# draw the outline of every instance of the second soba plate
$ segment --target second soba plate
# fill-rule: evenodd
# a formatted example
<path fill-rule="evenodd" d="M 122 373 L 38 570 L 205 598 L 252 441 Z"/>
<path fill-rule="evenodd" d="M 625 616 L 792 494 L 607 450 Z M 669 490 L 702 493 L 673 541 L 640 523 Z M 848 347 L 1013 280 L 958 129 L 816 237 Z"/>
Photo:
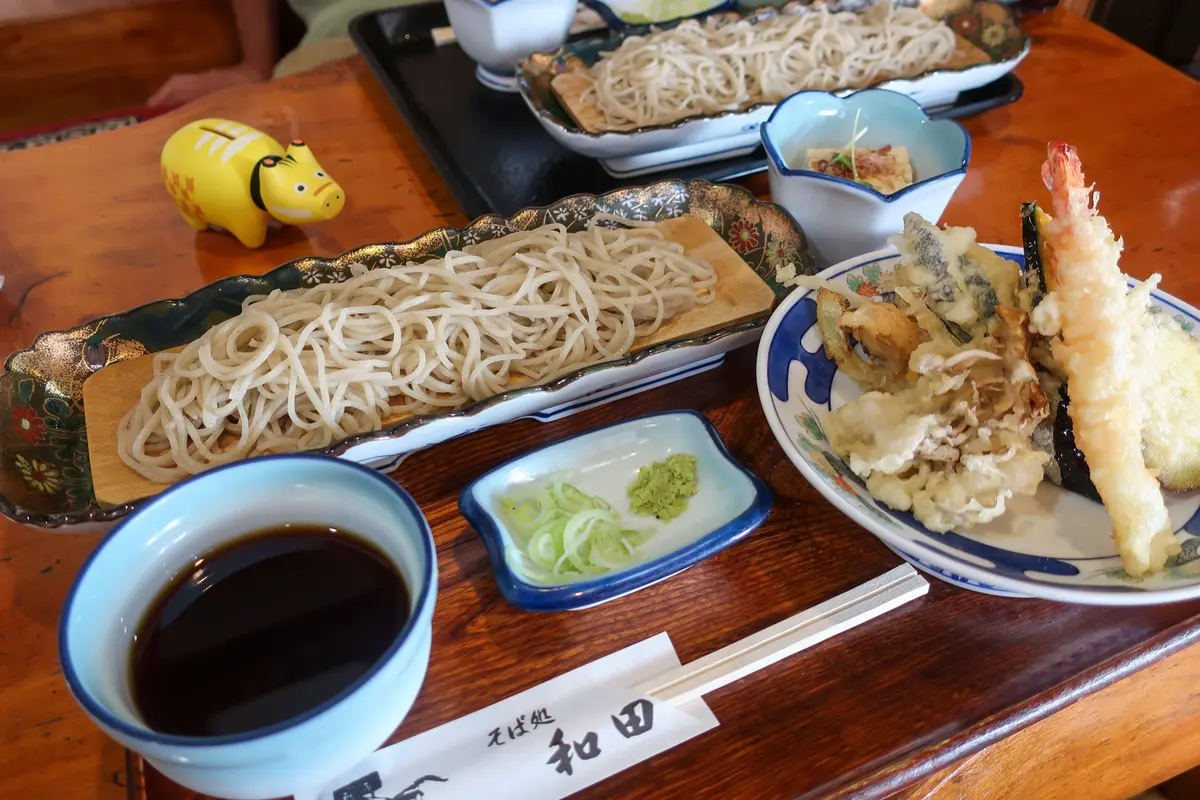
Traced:
<path fill-rule="evenodd" d="M 29 348 L 10 355 L 0 376 L 0 513 L 21 523 L 49 528 L 111 521 L 127 514 L 139 500 L 104 505 L 96 499 L 83 400 L 85 380 L 106 366 L 187 344 L 238 312 L 246 296 L 348 279 L 350 264 L 361 263 L 373 269 L 436 257 L 463 246 L 555 222 L 580 231 L 596 213 L 610 213 L 631 219 L 658 222 L 685 216 L 704 223 L 763 281 L 771 298 L 783 294 L 773 279 L 776 267 L 795 262 L 802 272 L 811 272 L 814 264 L 803 235 L 790 216 L 774 204 L 757 201 L 745 189 L 702 182 L 665 181 L 648 186 L 624 189 L 601 195 L 576 195 L 545 207 L 526 209 L 509 218 L 484 216 L 462 229 L 435 229 L 409 242 L 366 245 L 333 258 L 308 258 L 290 262 L 262 276 L 238 276 L 215 282 L 182 299 L 159 301 L 66 330 L 41 334 Z M 620 359 L 586 367 L 542 385 L 518 388 L 452 411 L 410 417 L 377 432 L 360 434 L 316 451 L 373 464 L 482 428 L 552 409 L 619 387 L 633 388 L 668 371 L 685 369 L 757 339 L 766 320 L 765 311 L 743 321 L 649 346 Z"/>
<path fill-rule="evenodd" d="M 776 105 L 765 102 L 738 110 L 687 117 L 676 121 L 619 131 L 587 131 L 568 112 L 550 84 L 561 74 L 589 68 L 629 37 L 648 34 L 650 27 L 629 28 L 606 40 L 569 44 L 555 52 L 533 54 L 517 69 L 522 98 L 542 126 L 559 144 L 577 153 L 601 160 L 610 174 L 632 176 L 671 166 L 677 167 L 730 157 L 754 150 L 760 143 L 759 126 L 768 118 Z M 1030 41 L 1001 3 L 981 1 L 944 19 L 957 36 L 961 46 L 948 66 L 939 67 L 915 78 L 883 81 L 874 86 L 905 94 L 927 108 L 953 103 L 959 94 L 994 82 L 1013 70 L 1029 51 Z M 750 12 L 743 17 L 755 23 L 783 14 L 809 13 L 807 6 L 793 1 L 781 9 L 769 8 Z M 836 90 L 841 95 L 867 86 L 854 86 Z"/>

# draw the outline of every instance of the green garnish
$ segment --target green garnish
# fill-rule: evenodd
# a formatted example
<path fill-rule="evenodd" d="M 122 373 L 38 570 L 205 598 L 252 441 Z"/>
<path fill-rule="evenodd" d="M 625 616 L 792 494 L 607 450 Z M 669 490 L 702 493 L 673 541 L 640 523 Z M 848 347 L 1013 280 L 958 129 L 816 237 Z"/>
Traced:
<path fill-rule="evenodd" d="M 853 124 L 851 140 L 831 159 L 831 163 L 840 165 L 851 170 L 853 180 L 864 185 L 869 185 L 864 181 L 860 180 L 858 176 L 855 155 L 855 148 L 857 140 L 867 133 L 870 128 L 864 128 L 859 132 L 858 125 L 861 112 L 861 107 L 856 112 L 855 119 Z"/>
<path fill-rule="evenodd" d="M 514 571 L 526 578 L 544 583 L 559 584 L 604 573 L 631 565 L 641 558 L 638 548 L 652 535 L 652 531 L 626 528 L 610 505 L 601 498 L 588 495 L 569 483 L 556 481 L 540 489 L 523 492 L 499 499 L 499 511 L 514 543 L 506 549 L 506 559 Z"/>
<path fill-rule="evenodd" d="M 655 462 L 639 470 L 637 477 L 628 490 L 632 511 L 643 516 L 653 516 L 666 523 L 680 514 L 687 508 L 688 499 L 697 493 L 696 457 L 685 454 L 675 454 L 660 462 Z"/>

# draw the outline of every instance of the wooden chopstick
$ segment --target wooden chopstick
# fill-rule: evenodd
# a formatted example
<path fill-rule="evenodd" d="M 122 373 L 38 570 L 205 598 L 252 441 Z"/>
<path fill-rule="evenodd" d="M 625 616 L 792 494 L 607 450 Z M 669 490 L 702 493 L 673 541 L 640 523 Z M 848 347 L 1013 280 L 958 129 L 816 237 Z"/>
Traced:
<path fill-rule="evenodd" d="M 908 564 L 903 564 L 863 584 L 697 660 L 634 687 L 637 692 L 677 706 L 686 703 L 885 613 L 927 593 L 930 584 Z"/>

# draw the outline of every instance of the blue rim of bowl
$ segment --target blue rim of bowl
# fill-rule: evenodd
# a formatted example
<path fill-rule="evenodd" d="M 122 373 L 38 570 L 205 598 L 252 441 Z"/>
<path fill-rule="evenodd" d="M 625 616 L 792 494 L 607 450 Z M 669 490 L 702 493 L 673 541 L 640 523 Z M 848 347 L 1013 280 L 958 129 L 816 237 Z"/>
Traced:
<path fill-rule="evenodd" d="M 1033 599 L 1030 595 L 1020 594 L 988 585 L 960 575 L 927 562 L 905 551 L 891 543 L 879 540 L 887 547 L 904 560 L 921 570 L 954 587 L 989 595 L 1021 599 Z"/>
<path fill-rule="evenodd" d="M 841 97 L 834 93 L 817 90 L 806 90 L 789 96 L 779 103 L 768 118 L 760 127 L 763 145 L 772 167 L 782 175 L 814 178 L 835 183 L 891 203 L 920 187 L 952 177 L 966 174 L 972 151 L 970 135 L 961 123 L 950 119 L 933 119 L 920 104 L 907 95 L 887 89 L 867 88 Z M 831 97 L 841 102 L 848 101 L 863 93 L 885 93 L 903 98 L 912 104 L 928 123 L 953 125 L 959 128 L 963 134 L 965 147 L 959 167 L 918 181 L 890 194 L 884 194 L 873 188 L 848 179 L 832 176 L 812 170 L 789 168 L 772 141 L 769 132 L 769 126 L 776 116 L 788 103 L 804 95 L 821 95 Z"/>
<path fill-rule="evenodd" d="M 436 575 L 436 555 L 430 526 L 418 504 L 402 486 L 370 468 L 345 459 L 311 454 L 270 455 L 224 464 L 188 478 L 167 488 L 151 501 L 120 521 L 88 557 L 77 574 L 69 591 L 60 616 L 58 646 L 63 675 L 73 695 L 87 712 L 108 726 L 140 741 L 163 745 L 204 748 L 253 741 L 296 727 L 341 703 L 374 678 L 411 638 L 433 592 Z M 335 696 L 308 711 L 275 724 L 241 733 L 207 737 L 162 733 L 143 726 L 132 724 L 114 715 L 82 686 L 71 659 L 67 633 L 77 592 L 86 574 L 108 545 L 130 524 L 180 490 L 215 473 L 279 460 L 319 462 L 323 466 L 349 469 L 380 483 L 397 496 L 403 506 L 420 525 L 423 560 L 424 587 L 413 606 L 414 611 L 392 644 L 365 673 Z"/>
<path fill-rule="evenodd" d="M 511 1 L 509 0 L 474 0 L 477 4 L 488 8 L 498 6 Z"/>
<path fill-rule="evenodd" d="M 495 91 L 512 94 L 517 92 L 515 76 L 493 70 L 476 62 L 475 75 L 476 79 L 487 88 Z"/>
<path fill-rule="evenodd" d="M 772 496 L 766 484 L 743 465 L 730 453 L 713 425 L 703 414 L 688 408 L 638 416 L 601 426 L 534 449 L 492 468 L 466 486 L 459 495 L 459 511 L 485 543 L 496 581 L 505 599 L 513 605 L 531 611 L 549 611 L 572 610 L 596 604 L 636 590 L 673 575 L 708 558 L 742 539 L 758 527 L 767 517 L 773 505 Z M 620 426 L 661 418 L 681 415 L 698 419 L 724 459 L 749 479 L 754 489 L 754 499 L 747 509 L 726 524 L 679 548 L 657 558 L 618 572 L 572 583 L 540 586 L 520 579 L 507 563 L 502 535 L 492 513 L 476 497 L 475 488 L 483 480 L 545 449 Z"/>
<path fill-rule="evenodd" d="M 477 72 L 482 71 L 489 77 L 493 77 L 507 79 L 515 79 L 515 70 L 497 70 L 483 65 L 483 64 L 476 62 Z"/>
<path fill-rule="evenodd" d="M 792 454 L 800 452 L 783 431 L 782 420 L 766 382 L 765 369 L 770 348 L 783 320 L 800 301 L 814 293 L 811 289 L 797 288 L 776 307 L 759 341 L 755 362 L 756 391 L 770 430 L 789 460 L 806 480 L 838 511 L 890 548 L 898 548 L 908 554 L 941 570 L 951 571 L 962 577 L 977 581 L 993 589 L 1010 592 L 1021 597 L 1098 606 L 1119 607 L 1147 606 L 1196 600 L 1200 592 L 1196 585 L 1144 590 L 1069 584 L 1056 584 L 1031 578 L 1013 578 L 989 573 L 987 567 L 976 565 L 953 552 L 901 537 L 851 504 L 844 502 L 802 455 L 798 463 Z M 816 273 L 813 277 L 831 279 L 880 261 L 900 258 L 895 248 L 884 248 L 842 261 Z M 1155 288 L 1150 294 L 1153 299 L 1193 318 L 1200 319 L 1200 309 Z M 1024 249 L 1020 246 L 979 243 L 1005 258 L 1010 254 L 1024 259 Z M 1140 285 L 1143 281 L 1126 277 L 1126 282 L 1132 286 Z"/>

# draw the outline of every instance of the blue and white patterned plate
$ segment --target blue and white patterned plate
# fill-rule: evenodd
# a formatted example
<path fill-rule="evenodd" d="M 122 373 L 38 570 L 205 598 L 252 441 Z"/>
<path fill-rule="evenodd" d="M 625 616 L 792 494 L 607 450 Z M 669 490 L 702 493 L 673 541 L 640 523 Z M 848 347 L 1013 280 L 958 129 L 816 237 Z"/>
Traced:
<path fill-rule="evenodd" d="M 1013 498 L 1006 514 L 996 521 L 963 532 L 931 533 L 908 513 L 894 511 L 871 498 L 863 483 L 831 450 L 822 428 L 827 413 L 862 394 L 859 388 L 825 356 L 816 324 L 815 292 L 798 288 L 775 310 L 759 343 L 757 377 L 760 399 L 771 428 L 789 458 L 811 484 L 844 513 L 921 568 L 964 588 L 996 594 L 1033 596 L 1057 601 L 1104 605 L 1150 605 L 1200 597 L 1200 492 L 1167 495 L 1167 505 L 1183 549 L 1160 574 L 1136 580 L 1123 571 L 1113 542 L 1109 518 L 1101 505 L 1044 481 L 1035 496 Z M 846 261 L 819 274 L 836 285 L 865 296 L 878 294 L 881 277 L 895 269 L 899 257 L 894 250 L 882 250 Z M 1169 314 L 1195 336 L 1200 311 L 1164 293 L 1152 292 L 1152 312 Z M 1024 266 L 1021 249 L 987 244 L 990 249 Z"/>

